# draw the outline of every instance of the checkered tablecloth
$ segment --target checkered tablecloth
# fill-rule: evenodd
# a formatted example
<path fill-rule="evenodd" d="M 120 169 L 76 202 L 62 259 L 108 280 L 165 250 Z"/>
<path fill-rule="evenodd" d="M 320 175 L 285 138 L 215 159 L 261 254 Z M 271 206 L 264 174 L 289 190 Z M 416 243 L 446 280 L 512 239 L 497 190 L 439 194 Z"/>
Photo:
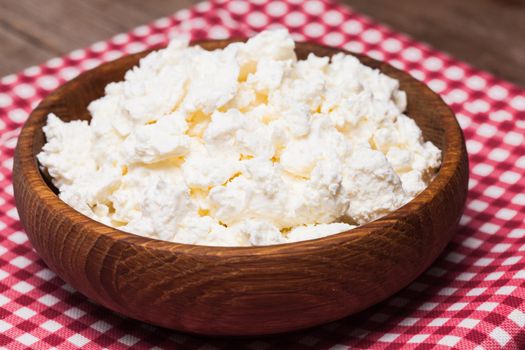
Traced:
<path fill-rule="evenodd" d="M 3 78 L 0 82 L 0 346 L 8 349 L 87 348 L 122 348 L 277 349 L 339 349 L 350 348 L 397 349 L 525 349 L 525 177 L 525 91 L 515 86 L 476 69 L 381 25 L 337 3 L 325 1 L 255 1 L 204 2 L 110 39 Z M 81 72 L 123 55 L 166 43 L 173 35 L 187 35 L 193 39 L 247 36 L 265 28 L 287 26 L 297 40 L 308 40 L 367 54 L 407 71 L 442 95 L 455 111 L 466 136 L 471 168 L 470 193 L 460 229 L 441 257 L 418 279 L 399 293 L 378 305 L 351 317 L 303 332 L 267 338 L 237 340 L 200 338 L 170 331 L 124 318 L 90 302 L 48 269 L 33 250 L 18 220 L 11 182 L 12 159 L 18 134 L 31 109 L 49 92 Z"/>

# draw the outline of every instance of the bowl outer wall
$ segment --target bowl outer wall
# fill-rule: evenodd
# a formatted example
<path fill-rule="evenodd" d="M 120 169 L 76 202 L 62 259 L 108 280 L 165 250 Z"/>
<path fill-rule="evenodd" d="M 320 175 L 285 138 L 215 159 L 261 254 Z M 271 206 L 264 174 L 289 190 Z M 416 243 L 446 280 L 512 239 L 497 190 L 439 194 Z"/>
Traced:
<path fill-rule="evenodd" d="M 404 72 L 365 56 L 354 54 L 365 64 L 378 69 L 399 81 L 409 97 L 407 114 L 416 120 L 426 139 L 435 143 L 443 151 L 443 163 L 437 175 L 428 188 L 403 207 L 379 219 L 348 232 L 314 240 L 282 245 L 259 247 L 207 247 L 166 242 L 133 235 L 101 224 L 79 213 L 60 200 L 39 171 L 36 156 L 45 142 L 42 129 L 48 113 L 53 112 L 65 120 L 90 119 L 85 107 L 90 101 L 103 95 L 105 84 L 121 80 L 125 71 L 137 63 L 147 52 L 143 52 L 113 61 L 86 72 L 60 87 L 44 99 L 32 113 L 21 131 L 16 150 L 13 173 L 14 192 L 20 219 L 33 246 L 48 266 L 73 287 L 94 301 L 126 316 L 168 328 L 197 334 L 247 336 L 278 333 L 297 330 L 339 319 L 364 309 L 399 291 L 421 274 L 442 251 L 454 233 L 466 201 L 468 176 L 468 162 L 463 134 L 450 108 L 430 89 Z M 301 42 L 295 50 L 301 59 L 310 51 L 322 57 L 345 51 Z M 223 47 L 232 41 L 199 41 L 200 46 L 210 49 Z"/>

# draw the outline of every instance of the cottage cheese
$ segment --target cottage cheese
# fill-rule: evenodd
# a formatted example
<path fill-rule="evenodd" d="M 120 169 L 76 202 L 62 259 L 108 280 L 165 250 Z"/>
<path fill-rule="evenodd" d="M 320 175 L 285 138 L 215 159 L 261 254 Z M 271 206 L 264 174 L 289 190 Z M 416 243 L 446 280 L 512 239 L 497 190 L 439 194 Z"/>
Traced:
<path fill-rule="evenodd" d="M 186 41 L 175 39 L 167 48 L 152 53 L 141 60 L 139 65 L 127 72 L 123 81 L 108 84 L 103 97 L 90 103 L 91 122 L 81 121 L 63 122 L 51 113 L 44 128 L 47 141 L 38 159 L 60 191 L 60 198 L 82 213 L 102 223 L 139 235 L 182 243 L 222 246 L 269 245 L 317 238 L 345 231 L 366 223 L 399 208 L 426 187 L 440 165 L 440 152 L 432 143 L 423 141 L 421 131 L 412 119 L 403 114 L 406 107 L 406 96 L 396 80 L 363 65 L 353 56 L 338 54 L 331 59 L 310 54 L 306 60 L 296 60 L 293 38 L 284 30 L 264 31 L 244 43 L 234 43 L 221 50 L 207 51 L 197 46 L 189 47 Z"/>

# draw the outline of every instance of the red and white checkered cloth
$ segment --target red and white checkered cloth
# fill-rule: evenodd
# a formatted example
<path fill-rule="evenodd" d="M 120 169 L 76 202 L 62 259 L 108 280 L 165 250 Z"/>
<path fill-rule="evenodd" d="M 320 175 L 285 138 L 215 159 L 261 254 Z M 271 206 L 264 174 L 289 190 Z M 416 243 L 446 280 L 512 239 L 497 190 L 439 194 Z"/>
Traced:
<path fill-rule="evenodd" d="M 525 176 L 525 91 L 380 25 L 334 2 L 322 1 L 254 1 L 205 1 L 191 8 L 91 46 L 2 78 L 0 84 L 0 346 L 10 349 L 31 348 L 125 348 L 276 349 L 322 349 L 365 348 L 384 349 L 525 349 Z M 48 93 L 62 83 L 103 62 L 164 43 L 173 35 L 188 35 L 193 39 L 247 36 L 263 29 L 277 26 L 287 26 L 297 40 L 308 40 L 367 54 L 409 72 L 442 95 L 455 111 L 466 136 L 471 166 L 470 193 L 460 229 L 446 250 L 430 269 L 404 290 L 378 305 L 346 319 L 298 333 L 267 338 L 243 340 L 209 339 L 185 335 L 124 318 L 90 302 L 48 269 L 32 249 L 18 220 L 11 183 L 12 158 L 19 130 L 31 110 Z"/>

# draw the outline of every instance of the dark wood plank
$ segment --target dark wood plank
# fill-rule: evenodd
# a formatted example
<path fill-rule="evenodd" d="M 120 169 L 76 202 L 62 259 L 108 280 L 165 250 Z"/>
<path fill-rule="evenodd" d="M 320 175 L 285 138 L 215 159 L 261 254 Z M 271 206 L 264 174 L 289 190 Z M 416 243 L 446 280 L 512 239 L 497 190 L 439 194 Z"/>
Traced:
<path fill-rule="evenodd" d="M 179 9 L 188 7 L 198 2 L 198 0 L 155 1 L 93 0 L 88 1 L 76 0 L 48 0 L 43 7 L 43 2 L 36 0 L 6 0 L 0 2 L 0 76 L 16 72 L 29 66 L 40 63 L 48 59 L 88 45 L 99 40 L 104 40 L 118 33 L 127 31 L 136 26 L 147 23 L 157 18 L 174 13 Z"/>
<path fill-rule="evenodd" d="M 421 0 L 342 0 L 347 4 L 363 13 L 410 35 L 473 65 L 525 87 L 525 47 L 524 43 L 525 23 L 525 0 L 486 0 L 468 1 L 446 0 L 439 1 Z M 75 0 L 46 0 L 45 5 L 39 0 L 2 0 L 0 4 L 0 76 L 15 72 L 49 58 L 66 53 L 76 48 L 82 47 L 166 15 L 198 2 L 198 0 L 93 0 L 89 1 Z"/>
<path fill-rule="evenodd" d="M 408 34 L 477 67 L 491 72 L 505 79 L 525 87 L 525 0 L 482 0 L 470 1 L 442 0 L 438 1 L 404 0 L 391 1 L 383 0 L 344 0 L 355 9 L 397 30 Z"/>
<path fill-rule="evenodd" d="M 5 28 L 0 22 L 0 76 L 15 72 L 37 63 L 40 63 L 48 59 L 50 55 L 50 50 L 39 47 L 32 37 L 27 37 L 10 28 Z"/>

